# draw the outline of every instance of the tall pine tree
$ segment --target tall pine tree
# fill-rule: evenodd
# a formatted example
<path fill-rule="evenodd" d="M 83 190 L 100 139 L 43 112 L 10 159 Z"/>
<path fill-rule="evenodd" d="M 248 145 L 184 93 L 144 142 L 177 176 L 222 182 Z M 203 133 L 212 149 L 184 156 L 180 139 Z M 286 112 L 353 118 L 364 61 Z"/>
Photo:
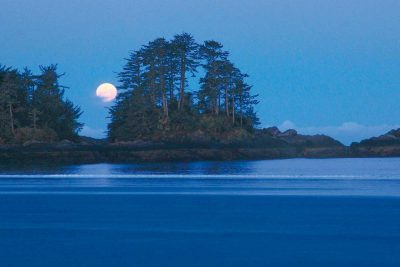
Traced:
<path fill-rule="evenodd" d="M 251 87 L 245 83 L 246 76 L 228 59 L 229 53 L 223 50 L 223 45 L 215 41 L 207 41 L 202 45 L 198 45 L 190 34 L 183 33 L 168 41 L 163 38 L 158 38 L 130 54 L 122 70 L 118 75 L 119 79 L 119 94 L 114 106 L 110 108 L 110 115 L 111 121 L 108 127 L 109 138 L 113 141 L 154 140 L 184 137 L 196 131 L 202 131 L 211 136 L 222 136 L 225 132 L 236 128 L 246 130 L 251 130 L 256 126 L 257 118 L 253 108 L 257 102 L 256 97 L 250 93 Z M 202 66 L 201 75 L 198 85 L 192 89 L 188 87 L 194 83 L 199 66 Z"/>

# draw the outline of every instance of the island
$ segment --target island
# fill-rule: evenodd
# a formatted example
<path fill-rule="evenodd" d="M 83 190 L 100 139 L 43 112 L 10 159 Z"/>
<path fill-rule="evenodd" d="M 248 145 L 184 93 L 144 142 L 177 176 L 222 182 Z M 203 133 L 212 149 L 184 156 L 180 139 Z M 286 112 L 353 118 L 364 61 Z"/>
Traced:
<path fill-rule="evenodd" d="M 83 125 L 79 120 L 83 110 L 64 96 L 67 87 L 61 85 L 59 80 L 65 73 L 59 73 L 57 64 L 40 67 L 40 74 L 35 74 L 27 68 L 21 71 L 17 69 L 0 65 L 0 163 L 18 162 L 71 163 L 182 161 L 207 160 L 236 160 L 293 158 L 297 157 L 314 158 L 400 156 L 400 130 L 394 130 L 384 135 L 347 146 L 328 136 L 322 135 L 309 136 L 300 134 L 293 129 L 281 132 L 277 127 L 261 128 L 255 106 L 261 104 L 248 81 L 249 75 L 245 73 L 231 61 L 229 54 L 219 42 L 211 39 L 199 44 L 190 33 L 181 33 L 169 40 L 158 38 L 130 52 L 122 69 L 118 74 L 118 95 L 109 110 L 109 121 L 106 139 L 99 140 L 78 135 Z"/>
<path fill-rule="evenodd" d="M 85 137 L 79 137 L 79 141 L 74 142 L 67 140 L 49 143 L 41 142 L 33 142 L 22 144 L 0 145 L 0 163 L 57 163 L 72 164 L 95 163 L 125 163 L 148 162 L 183 161 L 202 161 L 211 160 L 215 161 L 230 160 L 282 159 L 287 158 L 335 158 L 358 157 L 400 157 L 400 129 L 391 131 L 384 135 L 346 146 L 328 136 L 322 135 L 311 136 L 298 134 L 295 130 L 280 131 L 275 127 L 257 130 L 254 134 L 241 141 L 223 142 L 202 139 L 200 132 L 197 141 L 181 140 L 181 142 L 152 142 L 148 141 L 116 142 L 111 143 L 107 141 Z"/>

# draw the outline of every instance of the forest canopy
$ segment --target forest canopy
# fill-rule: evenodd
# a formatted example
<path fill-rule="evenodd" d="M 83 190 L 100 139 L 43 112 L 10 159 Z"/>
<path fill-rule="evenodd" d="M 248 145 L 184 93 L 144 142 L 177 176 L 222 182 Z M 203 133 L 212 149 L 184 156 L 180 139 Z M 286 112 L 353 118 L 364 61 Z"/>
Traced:
<path fill-rule="evenodd" d="M 82 113 L 79 107 L 75 106 L 72 102 L 64 98 L 64 92 L 66 87 L 59 84 L 59 78 L 64 75 L 57 72 L 57 65 L 44 66 L 40 66 L 40 74 L 34 75 L 27 67 L 22 71 L 13 68 L 0 65 L 0 143 L 23 143 L 31 141 L 39 141 L 52 142 L 65 139 L 72 140 L 76 139 L 78 133 L 82 126 L 78 119 Z"/>
<path fill-rule="evenodd" d="M 198 135 L 216 139 L 226 138 L 226 133 L 235 133 L 241 135 L 252 132 L 258 123 L 258 119 L 253 107 L 258 103 L 257 96 L 251 93 L 252 86 L 246 82 L 248 75 L 244 73 L 229 60 L 229 52 L 224 50 L 223 45 L 216 41 L 206 41 L 199 45 L 189 33 L 183 33 L 175 36 L 169 41 L 163 38 L 158 38 L 130 53 L 122 70 L 118 75 L 119 81 L 119 94 L 114 106 L 110 108 L 110 115 L 111 121 L 108 127 L 108 134 L 111 141 L 162 140 L 181 138 Z"/>
<path fill-rule="evenodd" d="M 130 53 L 123 68 L 118 74 L 119 83 L 118 88 L 120 93 L 109 111 L 111 121 L 108 125 L 108 137 L 111 142 L 143 140 L 148 141 L 193 141 L 199 139 L 225 140 L 245 137 L 254 131 L 259 122 L 253 107 L 258 103 L 257 96 L 252 93 L 252 86 L 247 83 L 248 75 L 240 70 L 229 58 L 229 54 L 219 42 L 210 40 L 200 44 L 187 32 L 173 36 L 172 40 L 158 38 Z M 17 69 L 0 65 L 0 143 L 24 143 L 32 141 L 54 142 L 66 139 L 71 141 L 78 140 L 78 134 L 83 125 L 78 120 L 83 111 L 65 98 L 64 93 L 67 87 L 60 85 L 59 80 L 64 74 L 58 73 L 57 65 L 40 66 L 40 74 L 34 74 L 27 68 L 21 71 Z"/>

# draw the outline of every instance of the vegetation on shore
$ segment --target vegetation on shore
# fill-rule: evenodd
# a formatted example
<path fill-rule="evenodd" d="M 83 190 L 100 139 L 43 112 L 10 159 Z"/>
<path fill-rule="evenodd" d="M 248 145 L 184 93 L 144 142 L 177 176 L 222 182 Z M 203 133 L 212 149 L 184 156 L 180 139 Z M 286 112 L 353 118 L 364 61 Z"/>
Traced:
<path fill-rule="evenodd" d="M 82 125 L 78 120 L 82 112 L 79 108 L 63 96 L 67 87 L 60 85 L 59 80 L 64 74 L 58 73 L 57 65 L 40 66 L 40 73 L 36 75 L 26 68 L 22 71 L 12 68 L 0 65 L 0 146 L 0 161 L 31 158 L 33 154 L 38 158 L 59 157 L 61 161 L 74 158 L 78 161 L 90 162 L 134 160 L 154 161 L 159 160 L 244 159 L 265 158 L 376 156 L 400 156 L 400 129 L 391 131 L 384 135 L 357 143 L 347 147 L 332 138 L 322 135 L 308 136 L 299 134 L 294 130 L 280 131 L 275 127 L 257 129 L 259 121 L 254 109 L 258 101 L 247 81 L 248 75 L 244 73 L 230 61 L 228 52 L 224 50 L 222 44 L 215 41 L 206 41 L 199 45 L 189 33 L 181 33 L 169 41 L 163 38 L 157 38 L 130 54 L 123 69 L 119 74 L 119 95 L 109 111 L 111 121 L 108 126 L 108 141 L 77 136 Z"/>
<path fill-rule="evenodd" d="M 22 71 L 12 68 L 0 65 L 0 144 L 15 143 L 23 143 L 31 141 L 39 141 L 52 142 L 64 139 L 75 140 L 78 136 L 78 132 L 82 126 L 78 119 L 82 112 L 79 107 L 75 106 L 72 102 L 64 98 L 65 87 L 59 84 L 59 78 L 64 75 L 57 72 L 57 65 L 44 66 L 40 66 L 40 74 L 34 75 L 27 67 Z"/>
<path fill-rule="evenodd" d="M 244 73 L 230 61 L 229 54 L 218 41 L 209 40 L 199 45 L 189 33 L 181 33 L 169 41 L 163 38 L 158 38 L 141 47 L 139 50 L 131 52 L 122 71 L 118 74 L 119 82 L 119 94 L 114 104 L 109 111 L 111 121 L 108 126 L 108 138 L 110 142 L 133 141 L 167 141 L 188 142 L 201 140 L 206 141 L 243 140 L 253 133 L 259 121 L 253 107 L 258 103 L 257 96 L 251 93 L 252 88 L 246 81 L 248 75 Z M 13 68 L 0 65 L 0 144 L 21 144 L 33 141 L 46 142 L 53 142 L 65 140 L 76 141 L 82 125 L 78 120 L 82 111 L 64 96 L 65 86 L 60 85 L 59 80 L 64 74 L 58 74 L 57 65 L 40 66 L 40 72 L 37 76 L 27 69 L 20 71 Z"/>
<path fill-rule="evenodd" d="M 251 93 L 251 86 L 247 84 L 246 79 L 248 75 L 244 73 L 229 60 L 229 53 L 223 49 L 223 45 L 216 41 L 206 41 L 199 45 L 189 33 L 176 35 L 169 41 L 163 38 L 158 38 L 141 47 L 138 51 L 132 51 L 122 71 L 118 75 L 120 83 L 118 88 L 120 92 L 115 104 L 110 110 L 111 122 L 108 127 L 108 133 L 110 141 L 158 140 L 166 140 L 186 138 L 201 138 L 224 139 L 228 134 L 233 133 L 241 137 L 252 131 L 258 123 L 258 119 L 254 110 L 254 105 L 258 103 L 257 96 Z"/>

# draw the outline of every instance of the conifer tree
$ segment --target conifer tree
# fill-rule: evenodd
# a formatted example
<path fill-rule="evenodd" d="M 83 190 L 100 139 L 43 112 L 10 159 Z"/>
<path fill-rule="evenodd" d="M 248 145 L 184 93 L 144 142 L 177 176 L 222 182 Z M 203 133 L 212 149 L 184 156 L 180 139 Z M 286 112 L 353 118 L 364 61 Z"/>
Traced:
<path fill-rule="evenodd" d="M 221 91 L 223 84 L 222 85 L 221 75 L 222 65 L 227 59 L 229 53 L 222 50 L 223 46 L 219 43 L 215 41 L 207 41 L 200 47 L 200 54 L 204 61 L 203 66 L 206 73 L 204 77 L 200 79 L 201 88 L 198 94 L 200 103 L 200 107 L 204 109 L 205 112 L 208 112 L 219 115 L 220 105 Z"/>
<path fill-rule="evenodd" d="M 247 75 L 243 74 L 228 58 L 229 53 L 223 50 L 223 45 L 215 41 L 206 41 L 202 46 L 198 45 L 190 34 L 175 35 L 171 42 L 159 37 L 136 51 L 131 53 L 118 76 L 120 84 L 119 89 L 120 93 L 113 107 L 109 109 L 111 121 L 108 127 L 108 134 L 111 141 L 149 140 L 173 137 L 178 139 L 182 136 L 198 130 L 203 131 L 208 135 L 215 138 L 237 127 L 249 132 L 256 126 L 257 118 L 253 108 L 257 102 L 256 97 L 251 94 L 251 87 L 246 84 Z M 190 90 L 189 85 L 194 84 L 199 65 L 203 67 L 198 85 Z"/>
<path fill-rule="evenodd" d="M 15 119 L 15 111 L 16 107 L 19 103 L 18 98 L 19 84 L 19 75 L 16 69 L 2 67 L 0 71 L 1 71 L 0 96 L 0 104 L 2 108 L 3 115 L 2 118 L 2 123 L 9 126 L 5 130 L 10 133 L 15 138 L 15 127 L 17 123 Z"/>
<path fill-rule="evenodd" d="M 29 140 L 49 141 L 59 139 L 73 139 L 77 137 L 77 133 L 82 126 L 77 120 L 82 113 L 79 107 L 74 106 L 72 102 L 68 100 L 64 100 L 63 96 L 65 87 L 58 85 L 58 79 L 63 75 L 57 75 L 57 65 L 52 65 L 48 67 L 40 67 L 42 73 L 37 76 L 33 75 L 31 71 L 26 68 L 21 72 L 16 69 L 0 66 L 0 142 L 23 142 Z"/>
<path fill-rule="evenodd" d="M 184 104 L 185 100 L 185 90 L 187 86 L 187 81 L 186 74 L 188 73 L 194 76 L 197 71 L 197 67 L 199 66 L 199 45 L 195 41 L 192 35 L 187 33 L 183 33 L 175 36 L 171 43 L 173 51 L 173 54 L 176 58 L 179 70 L 179 96 L 178 109 L 180 110 Z"/>

